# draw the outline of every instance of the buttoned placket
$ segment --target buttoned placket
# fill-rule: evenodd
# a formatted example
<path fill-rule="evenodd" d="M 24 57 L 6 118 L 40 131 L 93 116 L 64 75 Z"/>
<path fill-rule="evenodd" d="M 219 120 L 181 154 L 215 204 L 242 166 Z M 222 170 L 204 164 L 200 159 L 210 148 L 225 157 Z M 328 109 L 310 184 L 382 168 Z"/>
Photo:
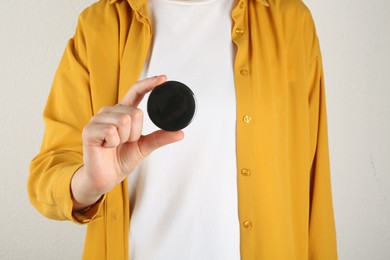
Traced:
<path fill-rule="evenodd" d="M 239 216 L 242 228 L 248 232 L 252 232 L 255 227 L 251 205 L 252 196 L 250 191 L 253 187 L 251 178 L 255 173 L 251 171 L 252 154 L 249 153 L 251 144 L 248 138 L 243 137 L 253 136 L 253 125 L 256 119 L 252 114 L 253 110 L 252 97 L 251 73 L 249 54 L 249 33 L 248 21 L 245 19 L 248 5 L 250 0 L 240 0 L 232 12 L 232 17 L 234 24 L 232 31 L 232 38 L 237 48 L 236 57 L 234 67 L 234 72 L 236 88 L 237 108 L 237 113 L 238 117 L 237 124 L 237 151 L 239 202 L 245 201 L 246 207 L 239 206 Z M 241 232 L 241 243 L 250 243 L 249 238 L 245 232 Z M 265 6 L 269 6 L 268 0 L 256 0 Z M 249 192 L 242 193 L 239 189 L 244 189 Z"/>

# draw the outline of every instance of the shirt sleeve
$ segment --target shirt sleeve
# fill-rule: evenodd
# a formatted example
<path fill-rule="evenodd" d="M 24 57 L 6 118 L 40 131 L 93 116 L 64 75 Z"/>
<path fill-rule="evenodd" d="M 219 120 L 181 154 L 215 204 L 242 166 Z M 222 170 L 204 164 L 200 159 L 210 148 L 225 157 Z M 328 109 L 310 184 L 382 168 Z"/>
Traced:
<path fill-rule="evenodd" d="M 310 34 L 309 38 L 312 45 L 311 59 L 309 71 L 309 83 L 310 88 L 309 95 L 310 117 L 310 133 L 312 162 L 311 166 L 310 185 L 310 203 L 309 236 L 309 259 L 318 260 L 332 260 L 337 259 L 337 254 L 336 237 L 332 199 L 330 165 L 328 143 L 327 121 L 324 78 L 322 59 L 317 36 L 316 35 L 314 25 L 310 17 Z"/>
<path fill-rule="evenodd" d="M 75 214 L 71 211 L 73 207 L 70 185 L 73 174 L 83 165 L 82 144 L 82 130 L 92 116 L 92 103 L 90 91 L 87 50 L 82 20 L 80 18 L 75 35 L 68 43 L 56 73 L 50 93 L 43 114 L 45 125 L 45 130 L 43 140 L 39 154 L 33 159 L 30 165 L 30 173 L 28 181 L 28 192 L 30 200 L 34 207 L 45 216 L 52 219 L 63 220 L 67 219 L 79 223 L 86 223 L 97 217 L 101 212 L 102 204 L 106 201 L 104 197 L 95 205 L 82 212 Z"/>

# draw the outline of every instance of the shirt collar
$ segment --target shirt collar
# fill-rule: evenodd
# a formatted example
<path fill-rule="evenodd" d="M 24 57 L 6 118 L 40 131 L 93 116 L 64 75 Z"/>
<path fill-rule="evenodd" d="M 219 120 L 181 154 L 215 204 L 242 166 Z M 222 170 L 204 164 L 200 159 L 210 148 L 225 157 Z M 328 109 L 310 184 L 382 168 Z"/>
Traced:
<path fill-rule="evenodd" d="M 135 10 L 140 13 L 144 16 L 148 16 L 147 4 L 147 0 L 127 0 L 127 1 L 133 10 Z M 117 3 L 115 2 L 125 1 L 123 0 L 110 0 L 109 3 L 112 4 Z"/>
<path fill-rule="evenodd" d="M 144 3 L 145 0 L 127 0 L 130 2 L 128 3 L 133 3 L 137 6 L 139 6 L 139 4 Z M 265 6 L 269 6 L 269 4 L 268 0 L 255 0 L 261 3 Z M 122 1 L 120 0 L 110 0 L 110 4 L 112 4 L 118 1 Z"/>

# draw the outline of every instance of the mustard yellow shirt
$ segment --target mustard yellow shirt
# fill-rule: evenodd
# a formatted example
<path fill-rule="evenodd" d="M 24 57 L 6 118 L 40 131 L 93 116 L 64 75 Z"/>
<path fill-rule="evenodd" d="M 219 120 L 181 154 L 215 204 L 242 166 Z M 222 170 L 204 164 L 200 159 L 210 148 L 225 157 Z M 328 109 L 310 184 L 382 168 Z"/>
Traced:
<path fill-rule="evenodd" d="M 241 258 L 245 260 L 254 259 L 276 260 L 337 259 L 336 239 L 332 203 L 324 85 L 321 55 L 314 24 L 310 12 L 300 0 L 239 0 L 232 11 L 233 26 L 232 39 L 237 48 L 234 68 L 237 102 L 237 167 L 241 252 Z M 73 213 L 70 183 L 73 174 L 83 164 L 81 132 L 92 116 L 103 106 L 116 104 L 139 77 L 151 44 L 153 31 L 150 22 L 146 0 L 101 0 L 88 8 L 80 15 L 76 32 L 68 44 L 57 71 L 44 113 L 46 129 L 40 152 L 31 163 L 28 190 L 31 203 L 46 217 L 88 224 L 83 259 L 128 259 L 129 209 L 128 186 L 126 180 L 104 196 L 99 202 L 80 213 Z"/>

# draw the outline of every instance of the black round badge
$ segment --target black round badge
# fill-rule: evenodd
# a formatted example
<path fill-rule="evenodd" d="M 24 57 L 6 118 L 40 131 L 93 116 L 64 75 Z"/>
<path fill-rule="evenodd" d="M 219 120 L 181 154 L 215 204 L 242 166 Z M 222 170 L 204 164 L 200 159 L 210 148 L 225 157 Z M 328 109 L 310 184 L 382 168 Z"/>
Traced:
<path fill-rule="evenodd" d="M 167 131 L 176 131 L 187 127 L 191 122 L 194 116 L 196 108 L 196 102 L 195 97 L 191 89 L 184 84 L 176 81 L 167 81 L 153 89 L 148 99 L 147 106 L 147 112 L 152 122 L 158 127 Z"/>

